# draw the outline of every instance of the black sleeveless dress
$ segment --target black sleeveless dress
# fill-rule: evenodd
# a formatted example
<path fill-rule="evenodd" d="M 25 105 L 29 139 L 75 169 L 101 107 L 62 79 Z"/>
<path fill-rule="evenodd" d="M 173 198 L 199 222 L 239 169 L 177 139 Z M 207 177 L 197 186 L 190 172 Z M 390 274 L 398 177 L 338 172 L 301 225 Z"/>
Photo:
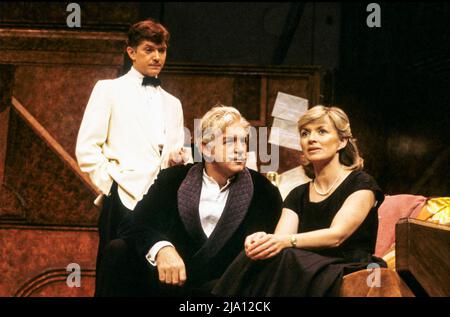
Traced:
<path fill-rule="evenodd" d="M 320 202 L 310 202 L 309 197 L 309 183 L 298 186 L 291 191 L 283 203 L 283 207 L 291 209 L 299 215 L 300 222 L 298 232 L 306 232 L 320 229 L 329 228 L 334 217 L 341 207 L 348 196 L 359 190 L 371 190 L 375 193 L 376 202 L 359 228 L 345 241 L 338 247 L 311 251 L 297 248 L 286 248 L 274 257 L 264 260 L 253 261 L 242 252 L 233 262 L 218 282 L 213 290 L 213 295 L 224 296 L 265 296 L 269 297 L 282 296 L 338 296 L 342 281 L 342 277 L 346 274 L 362 269 L 366 269 L 369 264 L 375 263 L 382 267 L 386 267 L 386 263 L 381 259 L 374 256 L 378 225 L 377 209 L 384 200 L 384 195 L 373 178 L 363 171 L 353 171 L 347 177 L 335 190 L 330 196 Z"/>

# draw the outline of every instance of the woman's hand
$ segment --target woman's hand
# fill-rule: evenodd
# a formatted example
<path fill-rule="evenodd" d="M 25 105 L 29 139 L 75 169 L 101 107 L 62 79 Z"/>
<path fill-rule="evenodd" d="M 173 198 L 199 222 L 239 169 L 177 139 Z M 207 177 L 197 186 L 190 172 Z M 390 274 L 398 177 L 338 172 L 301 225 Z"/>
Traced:
<path fill-rule="evenodd" d="M 257 239 L 247 247 L 247 238 L 254 236 L 252 235 L 246 238 L 246 247 L 245 249 L 247 256 L 253 260 L 260 260 L 267 259 L 276 255 L 285 248 L 290 246 L 290 235 L 265 234 L 263 235 L 259 235 Z"/>
<path fill-rule="evenodd" d="M 247 250 L 258 241 L 262 238 L 268 234 L 264 232 L 256 232 L 246 237 L 244 245 L 244 247 L 247 254 Z"/>

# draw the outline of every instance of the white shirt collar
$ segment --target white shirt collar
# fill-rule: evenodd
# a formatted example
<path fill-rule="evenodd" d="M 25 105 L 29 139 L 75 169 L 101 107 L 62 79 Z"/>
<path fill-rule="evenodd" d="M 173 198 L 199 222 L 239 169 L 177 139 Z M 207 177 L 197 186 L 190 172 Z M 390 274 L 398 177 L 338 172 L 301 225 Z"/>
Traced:
<path fill-rule="evenodd" d="M 129 69 L 128 75 L 133 78 L 142 82 L 142 81 L 144 77 L 145 76 L 138 71 L 132 66 L 131 65 L 130 71 Z"/>
<path fill-rule="evenodd" d="M 220 187 L 220 185 L 211 177 L 206 173 L 206 169 L 204 167 L 203 172 L 203 181 L 206 182 L 207 185 L 215 185 Z M 235 177 L 234 175 L 233 177 L 229 178 L 226 183 L 220 190 L 222 192 L 228 189 L 230 186 Z"/>
<path fill-rule="evenodd" d="M 144 75 L 137 70 L 132 66 L 131 67 L 128 73 L 126 74 L 129 76 L 134 80 L 141 85 L 142 85 L 142 80 L 143 82 Z M 156 87 L 150 86 L 153 88 L 159 89 L 160 87 L 161 86 Z M 158 77 L 157 75 L 156 77 Z"/>

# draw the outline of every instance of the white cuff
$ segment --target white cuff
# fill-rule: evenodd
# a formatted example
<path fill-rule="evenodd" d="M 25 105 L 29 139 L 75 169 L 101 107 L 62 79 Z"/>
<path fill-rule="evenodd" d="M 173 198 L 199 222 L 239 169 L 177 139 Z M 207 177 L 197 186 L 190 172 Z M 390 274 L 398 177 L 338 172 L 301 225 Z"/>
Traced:
<path fill-rule="evenodd" d="M 173 246 L 174 245 L 167 241 L 160 241 L 156 243 L 153 246 L 146 255 L 146 258 L 149 263 L 153 266 L 157 266 L 156 261 L 156 257 L 159 251 L 164 247 L 169 246 Z"/>

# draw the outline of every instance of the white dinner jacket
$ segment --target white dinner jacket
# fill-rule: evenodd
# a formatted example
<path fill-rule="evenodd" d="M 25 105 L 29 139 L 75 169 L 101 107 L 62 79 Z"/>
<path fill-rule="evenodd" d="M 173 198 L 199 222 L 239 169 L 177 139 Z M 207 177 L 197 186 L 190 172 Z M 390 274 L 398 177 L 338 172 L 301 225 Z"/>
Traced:
<path fill-rule="evenodd" d="M 132 210 L 154 182 L 160 169 L 168 167 L 168 161 L 170 152 L 180 149 L 184 144 L 183 114 L 180 100 L 160 88 L 166 128 L 166 143 L 160 155 L 158 142 L 152 136 L 149 118 L 152 114 L 148 106 L 142 98 L 139 91 L 142 80 L 129 73 L 112 80 L 101 80 L 96 83 L 86 107 L 78 135 L 76 146 L 76 156 L 81 170 L 87 173 L 94 184 L 104 195 L 108 195 L 114 179 L 118 184 L 118 191 L 120 199 L 125 206 Z"/>

